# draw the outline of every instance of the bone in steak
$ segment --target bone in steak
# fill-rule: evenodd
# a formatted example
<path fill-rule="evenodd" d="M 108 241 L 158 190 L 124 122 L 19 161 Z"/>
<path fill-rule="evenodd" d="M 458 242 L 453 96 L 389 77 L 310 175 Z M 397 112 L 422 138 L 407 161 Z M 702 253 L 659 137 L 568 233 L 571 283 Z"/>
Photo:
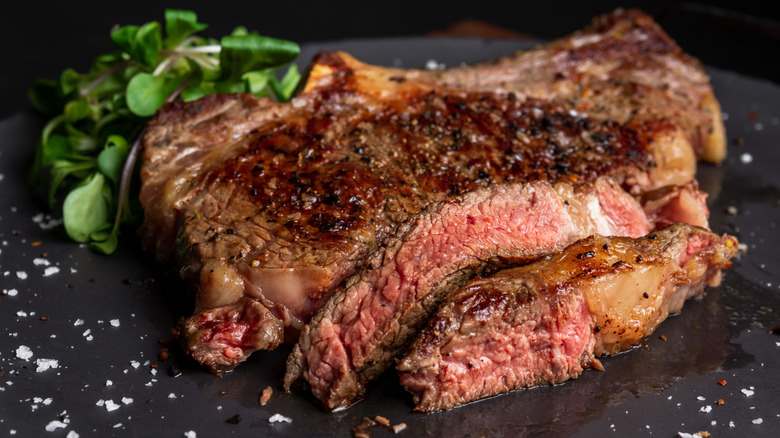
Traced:
<path fill-rule="evenodd" d="M 727 268 L 737 248 L 737 240 L 729 236 L 720 237 L 706 230 L 683 224 L 676 224 L 639 239 L 593 236 L 575 243 L 561 252 L 526 266 L 501 271 L 491 277 L 475 279 L 450 295 L 398 365 L 401 383 L 413 394 L 417 410 L 427 412 L 452 408 L 461 404 L 520 388 L 559 383 L 576 377 L 596 360 L 594 356 L 616 353 L 636 345 L 652 333 L 667 316 L 680 311 L 686 299 L 701 295 L 705 286 L 719 284 L 721 269 Z"/>
<path fill-rule="evenodd" d="M 638 237 L 646 234 L 651 228 L 640 205 L 607 178 L 601 178 L 594 183 L 576 187 L 562 183 L 553 187 L 545 182 L 494 186 L 473 191 L 461 197 L 433 204 L 404 223 L 387 242 L 384 250 L 372 254 L 362 271 L 349 279 L 344 289 L 337 290 L 304 328 L 288 362 L 285 385 L 288 390 L 295 379 L 304 378 L 314 394 L 329 410 L 348 406 L 361 396 L 368 382 L 379 376 L 406 347 L 448 293 L 489 264 L 527 262 L 560 249 L 578 239 L 594 234 Z"/>
<path fill-rule="evenodd" d="M 568 95 L 552 100 L 558 89 L 534 99 L 528 91 L 498 91 L 472 78 L 500 77 L 495 84 L 506 82 L 507 69 L 496 69 L 507 61 L 448 72 L 406 71 L 368 66 L 339 53 L 318 55 L 304 92 L 285 105 L 245 95 L 213 95 L 194 102 L 171 104 L 160 111 L 145 130 L 141 198 L 146 218 L 141 230 L 144 246 L 162 262 L 176 264 L 184 281 L 196 291 L 194 315 L 182 320 L 177 331 L 190 354 L 217 374 L 233 368 L 255 350 L 272 348 L 295 335 L 328 295 L 363 264 L 366 257 L 406 219 L 428 205 L 472 190 L 503 183 L 534 180 L 585 182 L 608 174 L 634 193 L 691 180 L 695 169 L 693 150 L 704 148 L 689 128 L 700 125 L 706 112 L 712 127 L 721 122 L 695 100 L 688 107 L 660 100 L 659 93 L 644 93 L 656 85 L 637 82 L 635 100 L 624 100 L 629 79 L 622 74 L 633 69 L 640 78 L 647 62 L 632 64 L 621 61 L 628 52 L 608 48 L 622 46 L 610 37 L 590 45 L 571 37 L 572 48 L 561 50 L 562 41 L 514 59 L 517 81 L 533 66 L 560 65 L 560 56 L 580 59 L 589 54 L 620 63 L 615 79 L 594 70 L 583 93 L 601 95 L 600 106 L 621 95 L 616 104 L 632 104 L 637 117 L 615 121 L 601 110 L 590 116 L 585 103 Z M 673 86 L 702 79 L 689 71 L 698 65 L 667 43 L 643 45 L 640 56 L 677 61 Z M 658 30 L 637 14 L 618 12 L 609 21 L 622 28 Z M 638 109 L 665 105 L 676 110 L 674 120 L 657 110 L 640 117 Z M 549 80 L 576 88 L 580 78 L 567 74 Z M 696 86 L 696 96 L 705 95 L 706 82 Z M 599 77 L 604 83 L 593 89 Z"/>

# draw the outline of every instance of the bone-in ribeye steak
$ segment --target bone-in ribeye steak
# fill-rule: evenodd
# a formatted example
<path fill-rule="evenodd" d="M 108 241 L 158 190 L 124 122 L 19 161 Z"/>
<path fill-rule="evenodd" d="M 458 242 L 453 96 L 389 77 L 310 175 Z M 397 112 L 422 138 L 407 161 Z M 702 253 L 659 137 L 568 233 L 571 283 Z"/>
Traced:
<path fill-rule="evenodd" d="M 161 261 L 179 266 L 183 280 L 196 291 L 195 314 L 181 321 L 178 333 L 190 354 L 217 374 L 233 368 L 255 350 L 268 349 L 293 338 L 334 289 L 362 266 L 365 260 L 399 225 L 429 204 L 497 184 L 537 180 L 581 184 L 606 174 L 635 194 L 671 184 L 681 184 L 693 178 L 696 155 L 715 160 L 722 156 L 722 127 L 715 99 L 699 63 L 684 54 L 648 17 L 633 11 L 621 11 L 596 20 L 590 28 L 550 45 L 496 62 L 444 71 L 407 71 L 363 65 L 343 53 L 323 53 L 316 58 L 304 91 L 289 103 L 280 104 L 246 95 L 213 95 L 194 102 L 172 104 L 162 109 L 148 125 L 144 138 L 141 201 L 144 207 L 143 245 Z M 646 79 L 659 74 L 663 81 Z"/>

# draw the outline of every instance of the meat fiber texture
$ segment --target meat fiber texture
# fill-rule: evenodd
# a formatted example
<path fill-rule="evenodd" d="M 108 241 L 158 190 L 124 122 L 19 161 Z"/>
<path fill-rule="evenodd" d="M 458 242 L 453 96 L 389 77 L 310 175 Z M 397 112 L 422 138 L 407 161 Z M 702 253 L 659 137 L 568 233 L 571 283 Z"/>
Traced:
<path fill-rule="evenodd" d="M 362 270 L 331 296 L 303 330 L 288 360 L 285 386 L 289 389 L 298 378 L 305 379 L 316 397 L 329 409 L 339 409 L 350 405 L 362 395 L 367 384 L 390 367 L 429 318 L 448 293 L 487 266 L 527 263 L 544 255 L 559 251 L 576 240 L 595 234 L 636 237 L 647 234 L 652 227 L 638 202 L 607 178 L 601 178 L 594 183 L 576 187 L 563 183 L 553 186 L 545 182 L 496 186 L 471 192 L 461 197 L 431 205 L 403 224 L 387 242 L 385 248 L 371 256 Z"/>
<path fill-rule="evenodd" d="M 188 353 L 217 374 L 233 368 L 254 351 L 272 348 L 295 337 L 328 296 L 364 265 L 366 260 L 405 221 L 428 205 L 496 185 L 537 180 L 581 184 L 606 175 L 636 195 L 671 184 L 684 184 L 694 177 L 696 155 L 712 158 L 722 129 L 718 108 L 700 65 L 685 54 L 647 17 L 634 11 L 620 11 L 596 20 L 590 28 L 550 45 L 495 62 L 443 71 L 400 70 L 365 65 L 342 53 L 323 53 L 315 59 L 303 93 L 284 105 L 246 95 L 212 95 L 194 102 L 169 104 L 150 121 L 144 136 L 141 199 L 146 219 L 140 231 L 144 247 L 161 262 L 174 265 L 195 294 L 195 313 L 181 322 L 176 330 Z M 622 112 L 612 112 L 605 107 L 620 107 Z"/>
<path fill-rule="evenodd" d="M 705 285 L 718 285 L 722 268 L 727 268 L 737 249 L 737 240 L 729 236 L 719 236 L 704 229 L 684 224 L 675 224 L 640 239 L 593 236 L 577 242 L 560 252 L 526 266 L 501 271 L 490 277 L 475 279 L 450 295 L 398 365 L 401 383 L 413 394 L 417 410 L 427 412 L 451 408 L 465 403 L 517 389 L 546 384 L 556 384 L 574 378 L 596 361 L 595 356 L 620 352 L 641 343 L 669 315 L 680 311 L 686 299 L 701 295 Z"/>

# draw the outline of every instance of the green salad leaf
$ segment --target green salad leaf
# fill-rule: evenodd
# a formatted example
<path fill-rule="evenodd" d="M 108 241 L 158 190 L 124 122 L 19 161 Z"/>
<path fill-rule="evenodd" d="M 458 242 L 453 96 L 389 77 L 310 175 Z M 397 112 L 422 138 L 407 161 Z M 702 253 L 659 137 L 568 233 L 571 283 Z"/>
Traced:
<path fill-rule="evenodd" d="M 137 223 L 141 215 L 137 202 L 130 202 L 130 193 L 137 187 L 130 182 L 136 171 L 136 161 L 140 139 L 146 122 L 165 104 L 177 100 L 190 101 L 215 92 L 242 92 L 286 101 L 290 99 L 301 77 L 293 61 L 301 51 L 296 43 L 264 36 L 241 27 L 219 40 L 196 35 L 209 27 L 199 22 L 195 12 L 184 10 L 165 10 L 164 28 L 156 21 L 138 25 L 123 25 L 112 30 L 109 35 L 118 50 L 97 56 L 88 72 L 81 73 L 73 69 L 65 69 L 57 80 L 37 79 L 29 86 L 28 95 L 33 107 L 52 119 L 43 127 L 29 175 L 30 182 L 47 193 L 50 207 L 61 208 L 65 231 L 76 242 L 89 242 L 95 250 L 109 255 L 116 249 L 121 223 Z"/>

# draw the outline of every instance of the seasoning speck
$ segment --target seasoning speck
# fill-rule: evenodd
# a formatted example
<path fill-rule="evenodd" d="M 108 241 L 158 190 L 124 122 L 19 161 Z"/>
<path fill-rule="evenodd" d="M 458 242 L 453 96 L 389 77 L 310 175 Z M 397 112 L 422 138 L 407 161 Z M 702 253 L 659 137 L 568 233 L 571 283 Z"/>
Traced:
<path fill-rule="evenodd" d="M 758 418 L 753 420 L 752 419 L 752 423 L 758 425 L 763 423 L 763 419 L 762 418 Z"/>
<path fill-rule="evenodd" d="M 120 326 L 120 322 L 119 319 L 114 319 L 110 320 L 110 325 L 114 327 L 118 327 Z"/>
<path fill-rule="evenodd" d="M 191 431 L 184 432 L 184 434 L 185 438 L 197 438 L 197 435 L 195 431 L 189 430 Z"/>
<path fill-rule="evenodd" d="M 19 279 L 23 280 L 27 279 L 27 273 L 24 271 L 17 271 L 16 274 Z"/>
<path fill-rule="evenodd" d="M 123 397 L 121 401 L 122 401 L 123 404 L 127 405 L 133 403 L 133 399 L 128 397 Z"/>
<path fill-rule="evenodd" d="M 72 430 L 71 431 L 70 430 L 66 436 L 66 438 L 79 438 L 79 434 L 76 432 Z"/>
<path fill-rule="evenodd" d="M 751 154 L 747 153 L 744 153 L 740 155 L 740 161 L 745 164 L 748 164 L 752 162 L 753 160 L 753 158 Z"/>
<path fill-rule="evenodd" d="M 112 380 L 106 380 L 105 385 L 106 386 L 108 387 L 113 385 L 113 384 Z"/>
<path fill-rule="evenodd" d="M 753 395 L 754 393 L 754 391 L 753 390 L 745 389 L 741 389 L 741 392 L 746 395 L 745 396 L 749 397 Z"/>
<path fill-rule="evenodd" d="M 701 408 L 700 408 L 699 412 L 701 412 L 708 413 L 712 411 L 712 407 L 711 405 L 707 405 Z"/>
<path fill-rule="evenodd" d="M 85 321 L 82 319 L 77 319 L 74 323 L 73 325 L 75 326 L 79 326 L 84 324 Z"/>
<path fill-rule="evenodd" d="M 271 386 L 267 386 L 261 393 L 260 397 L 259 402 L 261 406 L 265 406 L 271 398 L 273 393 L 272 387 Z"/>

